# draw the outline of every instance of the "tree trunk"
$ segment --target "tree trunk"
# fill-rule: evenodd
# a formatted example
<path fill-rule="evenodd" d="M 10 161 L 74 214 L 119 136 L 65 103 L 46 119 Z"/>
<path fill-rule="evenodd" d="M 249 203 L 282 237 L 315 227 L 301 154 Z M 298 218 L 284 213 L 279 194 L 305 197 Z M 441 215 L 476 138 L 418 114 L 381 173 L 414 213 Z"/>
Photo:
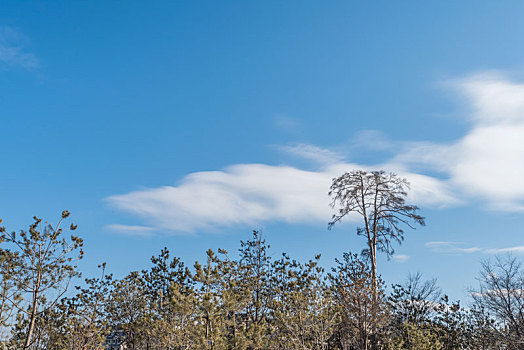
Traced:
<path fill-rule="evenodd" d="M 372 283 L 373 293 L 375 297 L 377 292 L 378 287 L 377 274 L 377 269 L 376 254 L 375 249 L 374 247 L 372 254 L 371 261 L 372 259 Z"/>
<path fill-rule="evenodd" d="M 376 250 L 376 237 L 374 237 L 372 243 L 369 248 L 370 248 L 370 256 L 372 272 L 372 286 L 373 300 L 373 304 L 372 306 L 374 307 L 376 302 L 377 296 L 378 284 L 377 275 L 377 271 Z"/>
<path fill-rule="evenodd" d="M 30 318 L 30 322 L 28 332 L 26 336 L 24 347 L 24 349 L 29 349 L 31 342 L 33 332 L 36 319 L 36 313 L 38 305 L 38 292 L 34 292 L 33 295 L 33 300 Z"/>
<path fill-rule="evenodd" d="M 371 317 L 371 328 L 370 340 L 374 341 L 377 330 L 376 329 L 376 324 L 378 313 L 378 295 L 377 297 L 378 289 L 377 267 L 376 258 L 376 235 L 373 240 L 373 244 L 371 257 L 372 269 L 372 294 Z M 366 338 L 366 350 L 368 347 L 367 336 Z"/>

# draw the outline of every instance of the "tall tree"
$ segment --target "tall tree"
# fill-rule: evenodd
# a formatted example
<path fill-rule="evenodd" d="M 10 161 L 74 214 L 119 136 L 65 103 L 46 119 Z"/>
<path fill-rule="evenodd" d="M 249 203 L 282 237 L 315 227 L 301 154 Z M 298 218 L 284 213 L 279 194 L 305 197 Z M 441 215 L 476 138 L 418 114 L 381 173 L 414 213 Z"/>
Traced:
<path fill-rule="evenodd" d="M 10 233 L 2 228 L 0 238 L 4 241 L 11 244 L 14 252 L 19 256 L 20 262 L 19 273 L 14 277 L 18 286 L 28 302 L 27 309 L 22 308 L 18 309 L 27 315 L 28 322 L 23 349 L 30 348 L 35 325 L 39 317 L 47 310 L 55 305 L 66 291 L 72 278 L 79 275 L 75 261 L 83 257 L 82 247 L 83 243 L 82 239 L 73 235 L 68 239 L 64 238 L 65 232 L 61 226 L 64 220 L 71 214 L 67 211 L 63 211 L 60 219 L 55 227 L 34 216 L 35 221 L 30 227 L 28 232 L 22 230 L 18 235 L 14 232 Z M 77 227 L 71 223 L 69 230 L 74 231 Z M 75 256 L 74 252 L 78 250 L 78 255 Z"/>
<path fill-rule="evenodd" d="M 159 344 L 167 349 L 185 349 L 190 347 L 188 336 L 191 330 L 192 314 L 194 310 L 195 299 L 191 274 L 180 259 L 176 257 L 170 258 L 170 251 L 164 247 L 158 256 L 150 258 L 153 265 L 149 270 L 141 271 L 144 279 L 146 296 L 149 301 L 150 321 L 148 325 L 148 336 L 146 348 Z"/>
<path fill-rule="evenodd" d="M 268 330 L 269 322 L 268 315 L 273 291 L 270 284 L 271 270 L 271 258 L 268 252 L 270 247 L 259 232 L 253 231 L 252 239 L 245 241 L 241 241 L 241 248 L 239 249 L 240 257 L 241 278 L 243 283 L 247 289 L 248 299 L 243 317 L 245 318 L 246 331 L 248 338 L 252 341 L 251 348 L 256 349 L 262 348 L 265 341 Z"/>
<path fill-rule="evenodd" d="M 366 237 L 367 248 L 363 251 L 370 258 L 374 290 L 377 290 L 377 265 L 376 261 L 377 251 L 383 252 L 390 256 L 395 252 L 392 245 L 395 241 L 400 244 L 404 238 L 403 225 L 414 229 L 414 224 L 425 225 L 424 217 L 417 214 L 418 206 L 406 204 L 407 190 L 409 190 L 409 183 L 405 178 L 401 178 L 394 174 L 381 171 L 375 171 L 369 172 L 360 170 L 345 173 L 333 179 L 329 194 L 332 198 L 331 206 L 337 210 L 327 227 L 331 228 L 348 214 L 355 213 L 362 217 L 364 226 L 357 228 L 357 234 Z"/>
<path fill-rule="evenodd" d="M 195 270 L 194 279 L 197 283 L 197 289 L 199 308 L 199 318 L 197 330 L 197 347 L 201 349 L 207 349 L 212 350 L 224 348 L 225 338 L 225 330 L 223 325 L 224 321 L 220 287 L 221 281 L 221 273 L 219 267 L 219 259 L 210 248 L 207 252 L 207 261 L 205 265 L 201 265 L 196 261 L 194 265 Z"/>

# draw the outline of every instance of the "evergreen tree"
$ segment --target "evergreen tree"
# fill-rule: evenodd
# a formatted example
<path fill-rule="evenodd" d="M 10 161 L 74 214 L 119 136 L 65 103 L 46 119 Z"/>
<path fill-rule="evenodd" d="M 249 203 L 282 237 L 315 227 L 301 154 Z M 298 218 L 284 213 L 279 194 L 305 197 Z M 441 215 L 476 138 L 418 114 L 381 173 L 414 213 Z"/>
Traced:
<path fill-rule="evenodd" d="M 3 227 L 0 233 L 0 238 L 11 245 L 13 251 L 18 257 L 19 264 L 16 274 L 12 276 L 24 299 L 28 303 L 27 308 L 18 308 L 27 321 L 27 326 L 23 348 L 28 350 L 33 343 L 33 335 L 37 322 L 41 316 L 56 304 L 68 289 L 69 283 L 72 278 L 80 275 L 74 261 L 83 258 L 83 242 L 81 238 L 71 235 L 69 239 L 64 238 L 64 231 L 61 226 L 64 219 L 68 218 L 70 213 L 63 210 L 61 218 L 55 226 L 34 217 L 35 221 L 30 227 L 28 232 L 22 231 L 18 234 L 14 232 L 9 233 Z M 69 230 L 74 231 L 77 227 L 71 223 Z M 74 255 L 78 251 L 78 255 Z"/>

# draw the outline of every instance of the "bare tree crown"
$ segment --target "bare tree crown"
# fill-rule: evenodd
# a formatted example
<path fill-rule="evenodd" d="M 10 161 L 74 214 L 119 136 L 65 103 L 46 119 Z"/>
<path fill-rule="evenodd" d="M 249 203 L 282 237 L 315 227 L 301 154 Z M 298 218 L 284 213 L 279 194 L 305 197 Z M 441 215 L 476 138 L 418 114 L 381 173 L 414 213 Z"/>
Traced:
<path fill-rule="evenodd" d="M 392 242 L 402 243 L 404 236 L 403 224 L 413 229 L 415 224 L 425 225 L 424 217 L 417 214 L 418 206 L 406 204 L 407 191 L 409 190 L 409 182 L 393 173 L 387 173 L 383 171 L 374 171 L 370 172 L 359 170 L 343 173 L 345 174 L 333 179 L 329 194 L 332 198 L 331 205 L 336 211 L 328 225 L 329 229 L 349 213 L 356 213 L 363 218 L 364 226 L 357 229 L 357 234 L 365 236 L 370 242 L 374 240 L 377 249 L 390 255 L 394 253 Z"/>

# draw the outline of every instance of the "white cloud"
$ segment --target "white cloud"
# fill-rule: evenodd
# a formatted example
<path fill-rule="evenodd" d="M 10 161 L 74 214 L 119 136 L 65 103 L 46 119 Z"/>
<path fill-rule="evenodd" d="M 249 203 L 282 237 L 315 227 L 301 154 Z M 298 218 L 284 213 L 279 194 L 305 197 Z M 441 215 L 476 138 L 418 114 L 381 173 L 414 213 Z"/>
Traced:
<path fill-rule="evenodd" d="M 39 61 L 33 53 L 28 52 L 24 47 L 23 43 L 27 41 L 23 35 L 17 31 L 9 27 L 2 27 L 0 30 L 0 63 L 10 66 L 16 66 L 28 69 L 39 67 Z"/>
<path fill-rule="evenodd" d="M 118 209 L 141 217 L 152 226 L 162 230 L 191 232 L 200 229 L 210 230 L 233 225 L 257 225 L 264 222 L 277 221 L 291 223 L 302 223 L 327 224 L 333 212 L 329 205 L 330 199 L 327 194 L 332 178 L 346 171 L 365 168 L 361 165 L 345 163 L 338 163 L 324 168 L 318 171 L 308 171 L 289 166 L 276 166 L 260 164 L 242 164 L 231 166 L 221 171 L 198 172 L 188 175 L 176 186 L 167 186 L 137 191 L 107 198 L 110 205 Z M 445 190 L 437 180 L 421 175 L 406 173 L 399 173 L 412 181 L 411 197 L 422 200 L 420 204 L 439 205 L 453 198 L 448 194 L 442 194 Z"/>
<path fill-rule="evenodd" d="M 442 241 L 435 241 L 431 242 L 427 242 L 425 246 L 435 252 L 440 253 L 474 253 L 478 252 L 486 254 L 518 253 L 524 253 L 524 246 L 517 246 L 502 248 L 481 248 L 477 246 L 469 246 L 465 242 Z"/>
<path fill-rule="evenodd" d="M 441 171 L 449 178 L 448 182 L 455 192 L 470 198 L 481 198 L 487 208 L 508 211 L 524 211 L 524 162 L 522 156 L 524 152 L 524 84 L 512 81 L 500 73 L 490 72 L 471 76 L 453 81 L 451 85 L 464 97 L 471 111 L 468 117 L 471 127 L 467 134 L 455 142 L 447 144 L 422 143 L 405 145 L 406 150 L 395 157 L 395 161 L 410 167 L 415 166 Z"/>
<path fill-rule="evenodd" d="M 510 289 L 510 290 L 503 288 L 500 289 L 491 289 L 485 290 L 481 292 L 473 292 L 472 291 L 471 296 L 476 297 L 488 297 L 493 296 L 501 298 L 502 297 L 513 296 L 517 297 L 521 297 L 524 293 L 524 289 Z"/>
<path fill-rule="evenodd" d="M 512 246 L 514 247 L 498 248 L 490 249 L 486 249 L 486 253 L 492 254 L 511 253 L 524 253 L 524 246 Z"/>
<path fill-rule="evenodd" d="M 418 205 L 423 205 L 442 208 L 460 203 L 460 200 L 456 198 L 448 183 L 434 177 L 415 173 L 399 168 L 392 164 L 387 164 L 382 167 L 382 169 L 388 169 L 398 174 L 403 177 L 407 178 L 410 184 L 410 190 L 408 193 L 408 197 L 410 201 Z"/>
<path fill-rule="evenodd" d="M 316 163 L 322 165 L 338 164 L 342 163 L 344 157 L 337 153 L 333 151 L 323 148 L 318 147 L 310 144 L 304 144 L 302 143 L 291 146 L 283 146 L 277 147 L 281 150 L 293 156 L 305 159 Z"/>
<path fill-rule="evenodd" d="M 114 224 L 105 226 L 108 230 L 126 235 L 132 236 L 136 236 L 145 237 L 150 236 L 157 230 L 153 227 L 144 226 L 136 225 L 130 225 Z"/>
<path fill-rule="evenodd" d="M 133 192 L 126 194 L 109 197 L 108 201 L 117 208 L 140 216 L 156 226 L 165 229 L 179 231 L 193 231 L 197 229 L 209 229 L 238 224 L 247 224 L 251 225 L 272 220 L 288 222 L 310 222 L 327 221 L 330 217 L 327 192 L 331 177 L 327 173 L 306 171 L 286 166 L 272 166 L 260 164 L 242 164 L 229 167 L 222 171 L 214 171 L 194 173 L 185 177 L 178 186 L 169 186 Z"/>
<path fill-rule="evenodd" d="M 465 243 L 461 242 L 443 241 L 433 241 L 431 242 L 426 242 L 425 246 L 436 252 L 441 253 L 457 253 L 455 254 L 464 253 L 473 253 L 478 252 L 483 249 L 475 246 L 467 247 Z"/>
<path fill-rule="evenodd" d="M 400 254 L 396 254 L 394 255 L 393 256 L 393 260 L 398 263 L 403 263 L 407 261 L 410 257 L 408 255 Z"/>
<path fill-rule="evenodd" d="M 456 80 L 449 84 L 462 95 L 471 111 L 465 116 L 471 127 L 464 136 L 453 142 L 440 144 L 429 142 L 389 142 L 376 131 L 363 132 L 357 140 L 361 145 L 372 139 L 379 149 L 386 150 L 393 144 L 398 152 L 386 163 L 373 166 L 348 163 L 336 152 L 307 144 L 280 147 L 289 154 L 314 162 L 320 169 L 311 171 L 285 165 L 237 164 L 218 171 L 200 172 L 187 175 L 176 185 L 142 190 L 110 197 L 106 200 L 115 208 L 136 215 L 153 227 L 165 230 L 190 232 L 201 229 L 211 229 L 239 224 L 253 226 L 264 222 L 277 221 L 292 223 L 326 223 L 332 217 L 327 192 L 333 177 L 354 169 L 394 171 L 411 182 L 409 201 L 420 206 L 442 207 L 466 202 L 472 199 L 480 200 L 486 208 L 509 211 L 524 210 L 524 121 L 524 84 L 513 82 L 500 73 L 488 72 Z M 456 242 L 429 242 L 428 248 L 457 253 L 470 253 L 480 251 L 480 247 L 468 247 Z M 438 172 L 439 177 L 424 175 L 427 171 Z"/>
<path fill-rule="evenodd" d="M 488 71 L 472 75 L 465 78 L 455 80 L 452 84 L 461 91 L 472 108 L 471 118 L 477 123 L 485 126 L 507 124 L 505 125 L 517 124 L 522 125 L 524 114 L 524 85 L 514 82 L 501 72 L 495 71 Z"/>

